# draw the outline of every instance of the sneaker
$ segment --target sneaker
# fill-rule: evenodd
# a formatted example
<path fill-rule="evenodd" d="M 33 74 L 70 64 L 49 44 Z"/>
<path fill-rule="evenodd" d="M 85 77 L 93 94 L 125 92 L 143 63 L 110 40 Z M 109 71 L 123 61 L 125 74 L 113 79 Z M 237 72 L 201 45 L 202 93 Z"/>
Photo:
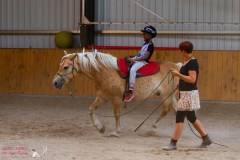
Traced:
<path fill-rule="evenodd" d="M 177 150 L 177 145 L 176 147 L 177 140 L 175 140 L 171 139 L 170 144 L 168 146 L 162 147 L 163 150 L 170 151 Z"/>
<path fill-rule="evenodd" d="M 201 148 L 206 148 L 207 146 L 212 144 L 212 141 L 208 135 L 207 135 L 203 137 L 202 136 L 202 140 L 203 140 L 200 146 L 198 147 Z"/>
<path fill-rule="evenodd" d="M 127 93 L 124 99 L 124 101 L 128 102 L 131 101 L 134 96 L 134 94 L 132 93 Z"/>
<path fill-rule="evenodd" d="M 168 146 L 162 147 L 163 150 L 170 151 L 177 150 L 177 149 L 176 145 L 170 144 Z"/>

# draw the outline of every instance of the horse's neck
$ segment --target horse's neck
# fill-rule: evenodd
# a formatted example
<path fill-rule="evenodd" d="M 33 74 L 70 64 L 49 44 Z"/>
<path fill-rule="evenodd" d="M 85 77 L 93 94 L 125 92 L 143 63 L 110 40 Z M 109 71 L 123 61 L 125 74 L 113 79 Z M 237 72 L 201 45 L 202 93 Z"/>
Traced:
<path fill-rule="evenodd" d="M 86 55 L 82 54 L 79 54 L 79 57 L 76 61 L 78 65 L 79 71 L 86 75 L 90 78 L 94 80 L 95 79 L 99 79 L 99 77 L 104 77 L 101 75 L 109 75 L 108 72 L 111 72 L 118 69 L 117 62 L 116 58 L 106 54 L 102 53 L 89 53 Z"/>
<path fill-rule="evenodd" d="M 98 74 L 99 76 L 99 70 L 98 72 L 95 68 L 94 70 L 94 67 L 89 63 L 90 66 L 88 70 L 84 69 L 81 68 L 83 67 L 81 67 L 79 59 L 76 59 L 76 61 L 78 73 L 81 73 L 85 75 L 91 79 L 94 80 L 97 76 Z M 102 66 L 99 68 L 100 70 L 101 73 L 101 68 L 104 66 L 100 65 Z"/>

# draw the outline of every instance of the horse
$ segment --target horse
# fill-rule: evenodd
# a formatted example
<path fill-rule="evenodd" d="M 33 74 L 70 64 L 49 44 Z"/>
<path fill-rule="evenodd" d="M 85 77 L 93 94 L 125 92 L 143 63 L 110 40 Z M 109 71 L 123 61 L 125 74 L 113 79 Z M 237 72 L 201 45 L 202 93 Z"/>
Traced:
<path fill-rule="evenodd" d="M 103 134 L 105 131 L 105 127 L 98 119 L 94 112 L 99 106 L 105 102 L 110 101 L 114 107 L 114 114 L 116 126 L 116 130 L 111 133 L 112 136 L 119 136 L 120 130 L 120 117 L 121 115 L 120 110 L 123 102 L 122 101 L 123 94 L 125 90 L 126 80 L 121 78 L 119 74 L 119 68 L 117 62 L 117 58 L 112 55 L 95 51 L 91 52 L 75 53 L 69 54 L 64 50 L 64 55 L 61 60 L 59 68 L 52 82 L 55 88 L 60 89 L 66 84 L 68 84 L 78 73 L 82 73 L 94 81 L 96 85 L 97 91 L 96 97 L 94 101 L 89 107 L 88 111 L 94 126 L 95 126 L 98 131 Z M 158 95 L 162 99 L 171 93 L 172 89 L 172 85 L 169 85 L 167 81 L 163 81 L 163 83 L 159 86 L 160 82 L 163 78 L 172 68 L 179 70 L 179 66 L 175 63 L 164 61 L 159 61 L 160 71 L 152 75 L 143 77 L 137 78 L 134 88 L 134 96 L 133 100 L 142 100 L 149 96 L 149 94 L 154 93 L 151 95 Z M 156 131 L 156 129 L 159 123 L 160 119 L 164 117 L 169 111 L 171 105 L 176 114 L 176 107 L 175 109 L 177 103 L 176 96 L 173 96 L 171 101 L 171 98 L 164 100 L 162 111 L 160 115 L 152 126 L 152 129 Z M 174 89 L 178 83 L 178 78 L 174 82 Z"/>

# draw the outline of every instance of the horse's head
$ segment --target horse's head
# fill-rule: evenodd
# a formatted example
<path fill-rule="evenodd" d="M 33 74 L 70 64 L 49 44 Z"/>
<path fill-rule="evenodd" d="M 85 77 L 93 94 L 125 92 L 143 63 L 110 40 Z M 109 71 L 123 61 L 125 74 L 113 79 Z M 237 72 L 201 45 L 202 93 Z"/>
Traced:
<path fill-rule="evenodd" d="M 67 54 L 67 53 L 65 50 L 64 53 L 65 55 L 63 56 L 59 66 L 59 70 L 58 71 L 54 77 L 53 82 L 54 87 L 58 89 L 61 89 L 63 85 L 68 83 L 73 79 L 75 74 L 77 74 L 78 71 L 76 62 L 74 60 L 77 55 L 76 53 L 71 54 Z"/>

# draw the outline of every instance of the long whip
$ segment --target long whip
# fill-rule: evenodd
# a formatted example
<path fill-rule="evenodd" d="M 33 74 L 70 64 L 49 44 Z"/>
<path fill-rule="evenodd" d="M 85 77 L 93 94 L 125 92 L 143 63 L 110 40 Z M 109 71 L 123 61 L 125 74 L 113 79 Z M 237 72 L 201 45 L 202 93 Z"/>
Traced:
<path fill-rule="evenodd" d="M 147 120 L 160 106 L 174 93 L 178 88 L 176 87 L 163 101 L 149 114 L 145 119 L 134 131 L 136 132 Z"/>

